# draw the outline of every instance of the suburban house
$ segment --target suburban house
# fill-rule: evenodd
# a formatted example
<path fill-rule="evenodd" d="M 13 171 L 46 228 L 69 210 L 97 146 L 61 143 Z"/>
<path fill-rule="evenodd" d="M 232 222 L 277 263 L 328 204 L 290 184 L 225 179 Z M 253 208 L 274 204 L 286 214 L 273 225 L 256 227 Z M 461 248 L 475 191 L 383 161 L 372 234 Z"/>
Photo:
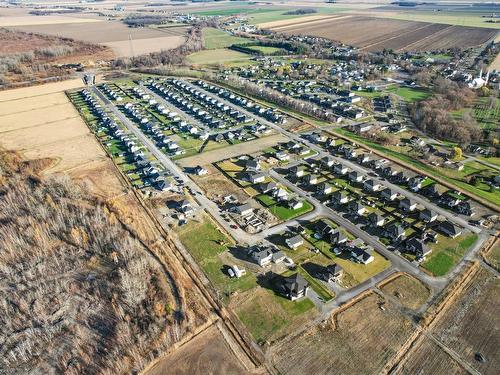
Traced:
<path fill-rule="evenodd" d="M 419 219 L 426 222 L 431 222 L 435 221 L 438 217 L 438 214 L 435 212 L 429 209 L 425 209 L 419 212 Z"/>
<path fill-rule="evenodd" d="M 410 200 L 411 199 L 405 198 L 399 202 L 399 206 L 402 210 L 407 211 L 413 211 L 416 209 L 417 205 L 417 203 Z"/>
<path fill-rule="evenodd" d="M 351 201 L 348 206 L 348 209 L 351 213 L 359 215 L 363 215 L 366 210 L 366 208 L 360 203 L 356 201 Z"/>
<path fill-rule="evenodd" d="M 236 207 L 235 208 L 235 212 L 242 216 L 247 216 L 253 214 L 253 209 L 249 203 L 245 203 L 247 204 L 240 205 Z"/>
<path fill-rule="evenodd" d="M 397 224 L 390 224 L 385 230 L 385 236 L 389 238 L 393 241 L 396 241 L 404 239 L 405 235 L 405 231 L 403 227 L 401 225 Z"/>
<path fill-rule="evenodd" d="M 301 246 L 304 242 L 303 238 L 299 235 L 298 235 L 285 239 L 285 243 L 286 243 L 288 247 L 294 250 Z"/>
<path fill-rule="evenodd" d="M 310 174 L 306 176 L 305 175 L 304 181 L 305 181 L 310 185 L 316 185 L 318 182 L 318 176 L 314 174 Z"/>
<path fill-rule="evenodd" d="M 340 163 L 336 164 L 335 163 L 334 169 L 335 174 L 344 175 L 348 172 L 348 168 L 342 164 Z"/>
<path fill-rule="evenodd" d="M 431 252 L 431 249 L 426 246 L 422 241 L 414 237 L 412 237 L 412 238 L 406 241 L 406 249 L 417 256 L 417 258 L 422 258 L 424 257 Z"/>
<path fill-rule="evenodd" d="M 277 184 L 273 181 L 269 182 L 265 182 L 261 183 L 256 186 L 256 190 L 257 190 L 262 193 L 267 193 L 277 188 Z"/>
<path fill-rule="evenodd" d="M 301 177 L 305 175 L 305 168 L 303 165 L 299 165 L 297 166 L 293 166 L 290 170 L 292 175 L 296 177 Z"/>
<path fill-rule="evenodd" d="M 265 176 L 263 173 L 257 172 L 250 172 L 245 175 L 245 180 L 253 184 L 255 183 L 259 183 L 265 181 Z"/>
<path fill-rule="evenodd" d="M 299 209 L 303 207 L 303 201 L 293 198 L 295 199 L 290 199 L 287 203 L 288 208 L 294 210 L 295 210 Z"/>
<path fill-rule="evenodd" d="M 259 171 L 261 168 L 259 161 L 254 159 L 248 159 L 250 160 L 246 160 L 244 164 L 244 167 L 246 171 Z"/>
<path fill-rule="evenodd" d="M 385 221 L 384 217 L 374 212 L 373 212 L 369 214 L 367 218 L 370 225 L 374 227 L 378 227 L 383 226 Z"/>
<path fill-rule="evenodd" d="M 194 168 L 194 174 L 199 175 L 197 176 L 202 176 L 208 174 L 208 170 L 202 167 L 202 166 L 198 166 Z"/>
<path fill-rule="evenodd" d="M 279 151 L 275 153 L 275 156 L 278 160 L 283 161 L 288 161 L 290 159 L 290 155 L 285 151 Z"/>
<path fill-rule="evenodd" d="M 320 194 L 326 195 L 331 193 L 332 191 L 332 186 L 329 184 L 325 182 L 323 182 L 317 186 L 317 192 Z"/>
<path fill-rule="evenodd" d="M 288 199 L 288 193 L 285 189 L 281 188 L 277 188 L 273 190 L 272 195 L 273 197 L 279 201 L 283 201 Z"/>
<path fill-rule="evenodd" d="M 326 239 L 334 232 L 334 229 L 327 223 L 323 220 L 318 220 L 315 224 L 315 230 L 314 228 L 315 234 L 314 232 L 315 237 L 319 238 Z"/>
<path fill-rule="evenodd" d="M 271 247 L 261 246 L 253 246 L 248 249 L 248 256 L 256 263 L 262 267 L 266 266 L 266 265 L 270 264 L 273 258 L 273 253 L 270 248 Z"/>
<path fill-rule="evenodd" d="M 374 257 L 369 253 L 365 250 L 357 247 L 353 247 L 351 250 L 351 258 L 358 263 L 367 264 L 371 263 L 374 259 Z"/>
<path fill-rule="evenodd" d="M 326 157 L 321 158 L 321 164 L 326 167 L 332 167 L 334 165 L 335 161 L 332 157 L 328 156 L 324 156 Z"/>
<path fill-rule="evenodd" d="M 180 211 L 186 214 L 192 213 L 194 211 L 192 206 L 190 202 L 186 200 L 183 200 L 179 202 L 179 207 Z"/>
<path fill-rule="evenodd" d="M 369 179 L 365 181 L 364 180 L 363 189 L 369 192 L 374 192 L 379 190 L 382 186 L 381 184 L 372 179 Z"/>
<path fill-rule="evenodd" d="M 348 175 L 348 179 L 352 182 L 361 182 L 363 179 L 363 175 L 359 173 L 356 171 L 351 171 Z"/>
<path fill-rule="evenodd" d="M 339 190 L 339 191 L 334 192 L 332 195 L 332 201 L 333 203 L 344 204 L 348 202 L 349 200 L 348 195 L 344 193 L 345 192 Z"/>
<path fill-rule="evenodd" d="M 383 190 L 382 189 L 381 196 L 382 198 L 387 201 L 393 201 L 398 197 L 398 193 L 391 190 L 392 189 L 387 188 Z"/>
<path fill-rule="evenodd" d="M 444 222 L 440 223 L 439 228 L 443 233 L 452 238 L 454 238 L 458 236 L 462 233 L 461 229 L 456 226 L 450 222 L 448 221 L 442 221 Z"/>
<path fill-rule="evenodd" d="M 281 280 L 279 281 L 280 285 L 278 285 L 280 292 L 286 297 L 293 301 L 302 297 L 306 296 L 309 286 L 308 282 L 300 275 L 297 273 L 288 277 L 280 277 Z"/>
<path fill-rule="evenodd" d="M 335 263 L 332 264 L 325 267 L 321 267 L 317 274 L 317 278 L 318 278 L 327 282 L 335 282 L 339 280 L 342 276 L 343 274 L 343 268 L 339 265 Z"/>
<path fill-rule="evenodd" d="M 330 243 L 333 245 L 339 245 L 344 243 L 348 241 L 348 239 L 346 235 L 341 231 L 339 229 L 335 229 L 334 231 L 329 234 L 330 238 Z"/>

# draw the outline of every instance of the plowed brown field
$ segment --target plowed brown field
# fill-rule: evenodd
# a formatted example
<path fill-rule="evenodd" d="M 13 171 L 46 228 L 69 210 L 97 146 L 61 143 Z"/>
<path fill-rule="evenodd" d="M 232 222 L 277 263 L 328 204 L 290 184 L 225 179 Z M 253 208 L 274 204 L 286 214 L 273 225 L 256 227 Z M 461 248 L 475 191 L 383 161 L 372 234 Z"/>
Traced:
<path fill-rule="evenodd" d="M 385 49 L 392 49 L 398 51 L 411 51 L 436 50 L 456 47 L 465 48 L 476 46 L 486 42 L 497 34 L 497 30 L 493 29 L 468 27 L 388 19 L 358 16 L 345 16 L 341 17 L 331 17 L 302 23 L 296 22 L 285 25 L 269 27 L 273 30 L 290 35 L 307 35 L 321 37 L 352 45 L 367 51 L 377 51 Z"/>

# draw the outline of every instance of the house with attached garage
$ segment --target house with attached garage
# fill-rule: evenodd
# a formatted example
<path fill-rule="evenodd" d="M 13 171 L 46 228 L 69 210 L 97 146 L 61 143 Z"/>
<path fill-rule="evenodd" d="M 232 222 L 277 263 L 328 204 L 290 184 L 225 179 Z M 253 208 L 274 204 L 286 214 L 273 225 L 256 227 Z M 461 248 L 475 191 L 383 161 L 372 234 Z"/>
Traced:
<path fill-rule="evenodd" d="M 316 185 L 318 182 L 318 175 L 313 174 L 309 174 L 304 177 L 304 181 L 310 185 Z"/>
<path fill-rule="evenodd" d="M 387 189 L 382 190 L 381 195 L 382 198 L 387 201 L 393 201 L 398 197 L 398 193 L 394 191 L 389 188 L 385 188 Z"/>
<path fill-rule="evenodd" d="M 199 176 L 207 175 L 208 174 L 208 170 L 202 167 L 202 166 L 198 166 L 194 168 L 194 174 L 198 175 Z"/>
<path fill-rule="evenodd" d="M 356 201 L 351 201 L 348 206 L 348 210 L 353 214 L 359 215 L 363 215 L 366 211 L 366 208 L 360 203 Z"/>
<path fill-rule="evenodd" d="M 416 209 L 417 205 L 417 203 L 407 198 L 403 198 L 399 203 L 399 207 L 403 210 L 409 212 L 413 211 Z"/>
<path fill-rule="evenodd" d="M 334 173 L 338 174 L 339 175 L 343 175 L 347 174 L 348 170 L 348 168 L 344 165 L 340 163 L 336 164 L 335 163 L 334 169 Z"/>
<path fill-rule="evenodd" d="M 374 257 L 367 251 L 358 247 L 352 247 L 351 250 L 351 254 L 350 252 L 351 259 L 358 263 L 365 264 L 365 265 L 371 263 L 374 259 Z"/>
<path fill-rule="evenodd" d="M 329 183 L 325 182 L 321 182 L 317 187 L 317 193 L 319 194 L 326 195 L 331 193 L 332 191 L 332 187 Z"/>
<path fill-rule="evenodd" d="M 334 231 L 334 229 L 328 223 L 323 220 L 319 220 L 315 223 L 314 228 L 314 237 L 320 239 L 327 239 Z"/>
<path fill-rule="evenodd" d="M 416 255 L 417 258 L 422 258 L 431 253 L 431 249 L 424 244 L 423 241 L 420 240 L 415 237 L 412 237 L 412 238 L 406 241 L 405 246 L 408 251 Z"/>
<path fill-rule="evenodd" d="M 302 165 L 296 165 L 298 166 L 293 166 L 290 170 L 291 175 L 297 177 L 301 177 L 305 175 L 305 167 Z"/>
<path fill-rule="evenodd" d="M 456 226 L 449 221 L 444 221 L 439 224 L 439 230 L 449 237 L 453 238 L 457 237 L 462 233 L 461 229 Z"/>
<path fill-rule="evenodd" d="M 340 204 L 344 204 L 348 202 L 349 200 L 349 199 L 348 195 L 344 192 L 339 190 L 340 191 L 337 191 L 332 194 L 332 203 Z"/>
<path fill-rule="evenodd" d="M 425 209 L 419 212 L 419 219 L 425 222 L 429 222 L 428 223 L 435 221 L 438 217 L 438 214 L 435 212 L 429 209 Z"/>
<path fill-rule="evenodd" d="M 269 181 L 271 182 L 265 182 L 261 183 L 256 186 L 256 190 L 264 194 L 269 192 L 277 188 L 277 184 L 273 181 Z"/>
<path fill-rule="evenodd" d="M 363 188 L 366 191 L 371 192 L 375 192 L 381 189 L 382 187 L 382 185 L 376 181 L 372 179 L 367 179 L 369 180 L 364 181 Z"/>
<path fill-rule="evenodd" d="M 294 250 L 301 246 L 304 242 L 303 238 L 299 235 L 298 235 L 285 239 L 285 243 L 286 243 L 288 247 Z"/>
<path fill-rule="evenodd" d="M 290 155 L 285 151 L 279 151 L 275 153 L 275 156 L 278 160 L 283 161 L 288 161 L 290 159 Z"/>
<path fill-rule="evenodd" d="M 334 230 L 329 234 L 329 239 L 331 244 L 335 246 L 335 245 L 339 245 L 347 242 L 348 241 L 348 237 L 341 231 L 338 228 Z"/>
<path fill-rule="evenodd" d="M 253 214 L 253 210 L 252 206 L 248 203 L 247 203 L 245 204 L 244 204 L 234 207 L 234 212 L 242 216 L 248 216 L 252 214 Z"/>
<path fill-rule="evenodd" d="M 272 195 L 273 197 L 279 201 L 283 201 L 288 199 L 288 196 L 289 194 L 285 189 L 281 188 L 277 188 L 273 190 Z"/>
<path fill-rule="evenodd" d="M 344 271 L 342 267 L 339 265 L 335 263 L 332 264 L 322 268 L 317 271 L 317 272 L 315 276 L 319 279 L 324 281 L 328 283 L 331 282 L 337 282 L 342 276 Z"/>
<path fill-rule="evenodd" d="M 178 206 L 180 211 L 186 214 L 192 213 L 194 210 L 190 202 L 186 200 L 183 200 L 179 202 Z"/>
<path fill-rule="evenodd" d="M 306 296 L 309 288 L 308 282 L 300 275 L 297 273 L 288 277 L 279 277 L 279 279 L 277 287 L 281 294 L 293 301 Z"/>
<path fill-rule="evenodd" d="M 401 225 L 397 224 L 391 224 L 385 228 L 384 235 L 386 237 L 392 240 L 393 242 L 403 240 L 405 237 L 405 231 L 403 227 Z"/>
<path fill-rule="evenodd" d="M 265 175 L 262 173 L 254 172 L 250 172 L 245 174 L 244 179 L 249 182 L 253 184 L 256 183 L 260 183 L 265 181 Z"/>
<path fill-rule="evenodd" d="M 356 171 L 351 171 L 348 176 L 348 179 L 352 182 L 358 183 L 362 181 L 364 176 Z"/>
<path fill-rule="evenodd" d="M 260 266 L 263 267 L 271 263 L 273 258 L 273 252 L 270 247 L 264 246 L 253 246 L 248 249 L 248 250 L 247 254 L 250 259 Z"/>
<path fill-rule="evenodd" d="M 303 203 L 301 200 L 295 199 L 290 199 L 287 203 L 287 207 L 290 209 L 295 210 L 299 209 L 303 207 Z"/>
<path fill-rule="evenodd" d="M 367 217 L 369 224 L 374 227 L 379 227 L 383 226 L 385 221 L 384 217 L 374 212 L 371 212 Z"/>
<path fill-rule="evenodd" d="M 321 159 L 320 161 L 323 166 L 328 168 L 333 166 L 335 164 L 335 160 L 331 157 L 330 156 L 326 156 L 322 158 Z"/>
<path fill-rule="evenodd" d="M 246 171 L 258 171 L 261 169 L 260 162 L 257 160 L 254 159 L 244 160 L 244 167 Z"/>

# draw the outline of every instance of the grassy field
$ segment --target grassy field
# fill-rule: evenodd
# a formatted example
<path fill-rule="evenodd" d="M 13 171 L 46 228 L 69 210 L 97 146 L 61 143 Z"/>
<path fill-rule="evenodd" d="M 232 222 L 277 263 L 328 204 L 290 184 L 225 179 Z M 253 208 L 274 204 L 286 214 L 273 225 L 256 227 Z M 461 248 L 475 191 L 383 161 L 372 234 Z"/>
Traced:
<path fill-rule="evenodd" d="M 298 327 L 317 313 L 312 302 L 307 298 L 296 301 L 291 301 L 274 293 L 270 289 L 259 288 L 251 292 L 240 305 L 235 308 L 236 313 L 245 326 L 248 328 L 255 340 L 259 343 L 274 339 Z"/>
<path fill-rule="evenodd" d="M 187 58 L 188 62 L 193 64 L 212 65 L 225 64 L 223 65 L 245 64 L 249 64 L 253 63 L 249 60 L 253 57 L 247 54 L 223 48 L 219 49 L 205 50 L 188 55 Z"/>
<path fill-rule="evenodd" d="M 278 52 L 282 52 L 282 54 L 287 54 L 285 53 L 287 52 L 280 48 L 265 46 L 248 46 L 250 47 L 245 47 L 251 50 L 259 52 L 265 55 L 271 55 Z"/>
<path fill-rule="evenodd" d="M 244 276 L 238 279 L 229 277 L 223 270 L 224 264 L 220 257 L 221 254 L 227 251 L 227 246 L 233 243 L 232 239 L 221 232 L 214 222 L 207 217 L 203 217 L 203 221 L 198 221 L 192 220 L 182 227 L 178 228 L 177 233 L 181 242 L 194 258 L 217 289 L 227 295 L 235 291 L 244 291 L 252 288 L 256 286 L 256 276 L 249 272 Z"/>
<path fill-rule="evenodd" d="M 210 49 L 218 49 L 228 47 L 233 44 L 242 43 L 248 42 L 248 39 L 234 36 L 225 31 L 219 29 L 211 28 L 203 28 L 203 36 L 205 48 Z"/>
<path fill-rule="evenodd" d="M 457 264 L 467 251 L 469 249 L 474 245 L 478 238 L 477 234 L 463 234 L 455 239 L 443 236 L 438 236 L 438 243 L 431 246 L 432 252 L 431 254 L 423 264 L 422 262 L 422 267 L 431 273 L 436 276 L 442 276 L 446 274 Z"/>
<path fill-rule="evenodd" d="M 313 208 L 312 204 L 305 200 L 302 200 L 303 204 L 302 208 L 295 209 L 291 209 L 281 204 L 278 204 L 272 197 L 262 194 L 256 197 L 272 214 L 281 220 L 285 221 L 290 220 L 311 211 Z"/>
<path fill-rule="evenodd" d="M 429 91 L 417 89 L 405 87 L 396 87 L 394 86 L 389 88 L 386 91 L 394 94 L 400 96 L 408 102 L 412 102 L 422 100 L 427 98 L 431 95 Z"/>

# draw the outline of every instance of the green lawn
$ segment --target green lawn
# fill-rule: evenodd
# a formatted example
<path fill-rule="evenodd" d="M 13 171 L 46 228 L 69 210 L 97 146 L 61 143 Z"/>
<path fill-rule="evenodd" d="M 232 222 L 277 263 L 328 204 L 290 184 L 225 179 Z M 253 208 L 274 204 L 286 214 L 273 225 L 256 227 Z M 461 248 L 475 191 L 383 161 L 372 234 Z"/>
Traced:
<path fill-rule="evenodd" d="M 288 52 L 284 50 L 283 49 L 274 47 L 266 46 L 247 46 L 246 48 L 251 50 L 259 52 L 265 55 L 271 55 L 275 53 L 280 52 L 283 54 L 285 54 Z"/>
<path fill-rule="evenodd" d="M 248 42 L 248 39 L 234 36 L 223 30 L 218 29 L 214 28 L 204 28 L 203 33 L 204 45 L 206 49 L 219 49 L 231 46 L 233 44 L 243 43 Z"/>
<path fill-rule="evenodd" d="M 296 209 L 291 209 L 281 204 L 278 204 L 272 197 L 265 194 L 259 194 L 256 198 L 259 202 L 263 204 L 272 214 L 281 220 L 285 221 L 290 220 L 311 211 L 313 208 L 312 204 L 305 200 L 302 200 L 303 204 L 302 208 Z"/>
<path fill-rule="evenodd" d="M 328 301 L 334 298 L 334 293 L 329 289 L 325 286 L 318 280 L 313 277 L 305 270 L 300 266 L 298 266 L 297 269 L 298 271 L 310 285 L 310 286 L 318 295 L 322 300 L 327 301 Z"/>
<path fill-rule="evenodd" d="M 422 100 L 427 98 L 431 95 L 430 91 L 413 88 L 392 86 L 386 90 L 386 91 L 402 97 L 404 99 L 409 102 L 412 102 Z"/>
<path fill-rule="evenodd" d="M 181 242 L 186 248 L 198 263 L 214 286 L 226 297 L 234 291 L 242 292 L 251 289 L 257 285 L 255 275 L 249 271 L 245 276 L 238 279 L 229 277 L 224 271 L 225 262 L 221 261 L 221 254 L 227 251 L 227 246 L 233 244 L 233 240 L 221 231 L 211 219 L 204 217 L 202 221 L 191 220 L 185 225 L 177 229 L 177 233 Z"/>
<path fill-rule="evenodd" d="M 436 276 L 442 276 L 448 273 L 460 260 L 471 246 L 476 242 L 478 238 L 477 234 L 464 234 L 454 239 L 439 235 L 438 243 L 431 245 L 432 253 L 422 265 L 422 267 Z"/>

